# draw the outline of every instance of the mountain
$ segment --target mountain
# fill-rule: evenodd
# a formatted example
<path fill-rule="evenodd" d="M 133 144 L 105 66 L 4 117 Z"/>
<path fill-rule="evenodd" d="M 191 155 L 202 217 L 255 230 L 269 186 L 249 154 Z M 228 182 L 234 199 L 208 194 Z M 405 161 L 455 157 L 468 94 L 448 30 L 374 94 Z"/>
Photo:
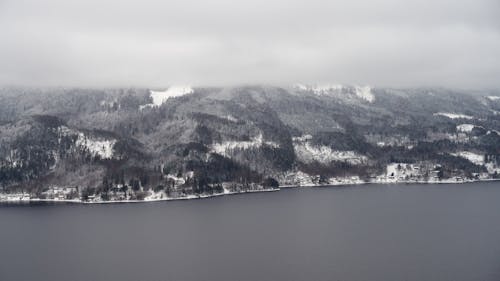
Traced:
<path fill-rule="evenodd" d="M 31 198 L 99 200 L 137 200 L 188 197 L 250 191 L 268 190 L 287 185 L 318 185 L 401 181 L 432 182 L 464 181 L 497 178 L 500 171 L 500 92 L 464 92 L 438 88 L 396 89 L 336 85 L 276 87 L 259 85 L 224 88 L 195 88 L 180 86 L 163 89 L 64 89 L 0 88 L 0 190 L 2 194 L 28 194 Z"/>

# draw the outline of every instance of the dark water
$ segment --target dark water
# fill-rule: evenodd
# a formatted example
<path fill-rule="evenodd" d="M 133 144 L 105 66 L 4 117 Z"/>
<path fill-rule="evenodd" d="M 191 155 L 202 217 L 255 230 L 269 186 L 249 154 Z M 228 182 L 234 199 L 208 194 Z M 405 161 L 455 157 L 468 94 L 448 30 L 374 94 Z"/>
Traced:
<path fill-rule="evenodd" d="M 292 189 L 274 193 L 248 194 L 202 200 L 132 204 L 88 205 L 0 205 L 0 280 L 132 280 L 136 281 L 155 280 L 205 281 L 282 280 L 365 280 L 402 281 L 407 280 L 500 281 L 500 182 L 459 185 L 373 185 L 343 188 Z"/>

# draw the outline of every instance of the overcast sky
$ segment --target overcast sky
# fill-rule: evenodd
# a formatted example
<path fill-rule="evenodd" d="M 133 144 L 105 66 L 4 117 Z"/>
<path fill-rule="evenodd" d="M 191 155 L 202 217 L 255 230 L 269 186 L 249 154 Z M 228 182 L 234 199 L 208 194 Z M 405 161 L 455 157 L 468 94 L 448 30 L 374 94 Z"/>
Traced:
<path fill-rule="evenodd" d="M 297 83 L 339 83 L 397 87 L 418 86 L 440 86 L 458 88 L 500 88 L 500 0 L 266 0 L 167 0 L 163 1 L 143 0 L 0 0 L 0 84 L 44 86 L 139 86 L 160 87 L 173 84 L 214 85 L 261 83 L 283 85 Z"/>

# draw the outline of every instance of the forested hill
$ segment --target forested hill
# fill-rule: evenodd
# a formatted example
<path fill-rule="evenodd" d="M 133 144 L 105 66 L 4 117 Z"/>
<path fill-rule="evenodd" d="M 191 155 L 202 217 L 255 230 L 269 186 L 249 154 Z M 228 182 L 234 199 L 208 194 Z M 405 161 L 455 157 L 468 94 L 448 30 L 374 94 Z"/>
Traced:
<path fill-rule="evenodd" d="M 104 200 L 121 196 L 126 199 L 134 196 L 140 198 L 161 192 L 165 196 L 183 196 L 276 187 L 280 185 L 331 184 L 358 181 L 433 181 L 495 178 L 500 170 L 500 92 L 461 92 L 442 89 L 385 89 L 337 85 L 319 86 L 296 85 L 287 87 L 253 86 L 222 88 L 171 87 L 166 89 L 62 89 L 4 88 L 0 90 L 0 188 L 3 193 L 25 191 L 43 198 L 50 189 L 67 187 L 77 192 L 71 196 L 100 197 Z"/>

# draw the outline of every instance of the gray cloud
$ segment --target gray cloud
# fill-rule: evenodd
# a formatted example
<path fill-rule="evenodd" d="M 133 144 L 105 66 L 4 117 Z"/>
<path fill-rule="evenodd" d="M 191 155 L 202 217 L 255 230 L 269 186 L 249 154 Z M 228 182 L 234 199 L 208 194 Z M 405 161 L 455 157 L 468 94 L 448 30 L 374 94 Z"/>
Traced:
<path fill-rule="evenodd" d="M 148 86 L 159 87 L 171 84 L 218 85 L 246 83 L 266 83 L 279 84 L 332 82 L 386 86 L 439 86 L 465 88 L 495 88 L 500 86 L 500 5 L 498 0 L 422 0 L 418 1 L 380 0 L 363 1 L 359 0 L 293 0 L 255 1 L 221 0 L 204 1 L 194 0 L 155 1 L 93 0 L 0 0 L 0 84 L 86 86 Z"/>

